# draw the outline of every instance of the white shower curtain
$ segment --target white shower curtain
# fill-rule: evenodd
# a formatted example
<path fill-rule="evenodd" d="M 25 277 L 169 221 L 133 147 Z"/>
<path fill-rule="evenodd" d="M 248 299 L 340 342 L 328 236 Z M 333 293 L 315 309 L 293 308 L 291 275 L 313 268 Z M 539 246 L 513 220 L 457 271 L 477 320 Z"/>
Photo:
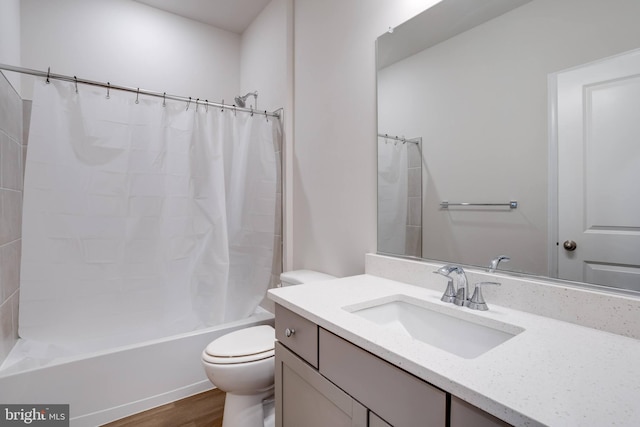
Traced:
<path fill-rule="evenodd" d="M 125 92 L 111 91 L 107 100 L 105 89 L 83 86 L 54 81 L 37 83 L 35 88 L 25 177 L 19 331 L 22 338 L 71 347 L 81 342 L 99 347 L 108 342 L 122 344 L 183 332 L 245 317 L 253 312 L 265 294 L 270 279 L 273 257 L 277 171 L 275 152 L 280 136 L 280 123 L 276 119 L 195 105 L 161 99 L 140 97 Z"/>
<path fill-rule="evenodd" d="M 377 248 L 379 252 L 397 254 L 404 254 L 406 250 L 406 239 L 408 196 L 408 168 L 407 145 L 396 141 L 389 140 L 383 137 L 378 137 L 378 235 Z"/>

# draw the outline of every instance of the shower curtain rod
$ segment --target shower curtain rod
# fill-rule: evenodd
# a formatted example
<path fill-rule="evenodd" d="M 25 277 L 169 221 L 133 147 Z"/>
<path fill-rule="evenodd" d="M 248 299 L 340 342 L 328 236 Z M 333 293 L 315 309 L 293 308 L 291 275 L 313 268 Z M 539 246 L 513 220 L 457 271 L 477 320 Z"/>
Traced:
<path fill-rule="evenodd" d="M 395 136 L 391 136 L 387 134 L 384 134 L 378 133 L 378 137 L 382 137 L 388 139 L 394 140 L 395 141 L 399 141 L 403 143 L 409 142 L 410 143 L 414 143 L 418 145 L 421 141 L 421 137 L 412 138 L 408 138 Z"/>
<path fill-rule="evenodd" d="M 4 70 L 46 78 L 48 83 L 50 79 L 60 80 L 79 84 L 83 84 L 105 88 L 108 90 L 119 90 L 134 93 L 137 95 L 143 95 L 178 101 L 187 102 L 187 109 L 192 102 L 197 105 L 210 106 L 222 109 L 229 109 L 231 110 L 273 117 L 280 119 L 280 115 L 277 111 L 275 112 L 260 111 L 249 108 L 238 107 L 221 103 L 217 103 L 206 100 L 194 99 L 190 97 L 179 96 L 139 89 L 125 86 L 113 85 L 109 82 L 105 83 L 93 81 L 85 79 L 52 73 L 48 70 L 47 72 L 9 65 L 0 63 L 0 70 Z"/>

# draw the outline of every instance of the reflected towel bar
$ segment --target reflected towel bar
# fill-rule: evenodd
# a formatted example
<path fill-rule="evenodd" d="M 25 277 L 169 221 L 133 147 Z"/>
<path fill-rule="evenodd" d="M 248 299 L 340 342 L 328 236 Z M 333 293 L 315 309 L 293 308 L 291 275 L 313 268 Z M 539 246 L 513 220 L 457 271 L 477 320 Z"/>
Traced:
<path fill-rule="evenodd" d="M 494 207 L 506 206 L 512 209 L 516 209 L 518 206 L 518 202 L 513 200 L 508 203 L 469 203 L 465 202 L 459 203 L 454 203 L 446 201 L 441 202 L 440 205 L 442 209 L 447 209 L 451 206 L 487 206 L 491 207 L 496 206 Z"/>

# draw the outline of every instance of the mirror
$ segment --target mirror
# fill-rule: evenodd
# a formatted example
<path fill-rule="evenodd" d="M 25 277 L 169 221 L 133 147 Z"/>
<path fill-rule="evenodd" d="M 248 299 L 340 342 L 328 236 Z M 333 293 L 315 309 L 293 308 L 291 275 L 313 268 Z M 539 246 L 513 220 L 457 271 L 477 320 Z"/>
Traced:
<path fill-rule="evenodd" d="M 640 48 L 640 28 L 635 17 L 640 16 L 640 2 L 620 0 L 444 0 L 377 39 L 378 134 L 422 139 L 422 257 L 436 261 L 484 267 L 497 255 L 509 255 L 512 261 L 500 264 L 501 270 L 640 291 L 640 216 L 640 204 L 628 203 L 619 223 L 610 223 L 603 207 L 609 198 L 640 199 L 635 188 L 619 197 L 614 195 L 624 175 L 628 182 L 640 182 L 640 150 L 625 142 L 618 143 L 623 156 L 633 159 L 622 175 L 615 162 L 609 160 L 584 171 L 562 169 L 565 132 L 558 133 L 566 120 L 564 92 L 573 70 Z M 600 234 L 604 229 L 632 238 L 625 260 L 606 253 L 606 261 L 585 259 L 588 234 Z M 586 194 L 580 206 L 597 205 L 594 209 L 566 219 L 558 202 L 566 181 L 574 181 L 576 176 L 584 178 L 583 186 L 569 194 Z M 611 83 L 579 85 L 588 102 L 604 103 L 605 95 L 616 94 Z M 598 113 L 582 124 L 590 129 L 614 129 L 615 120 L 601 125 L 605 113 Z M 586 234 L 577 236 L 564 233 L 566 222 L 585 224 Z M 631 73 L 626 80 L 629 84 L 616 90 L 628 94 L 640 87 L 640 80 Z M 640 102 L 627 98 L 637 113 L 628 123 L 640 123 Z M 405 252 L 389 250 L 379 240 L 378 253 L 412 255 Z M 588 192 L 596 180 L 602 194 L 595 198 Z M 572 261 L 579 266 L 569 272 L 562 263 Z M 564 243 L 577 242 L 576 250 L 565 249 Z M 378 209 L 390 209 L 381 198 Z M 640 130 L 627 123 L 628 132 Z M 596 179 L 589 171 L 600 168 Z"/>

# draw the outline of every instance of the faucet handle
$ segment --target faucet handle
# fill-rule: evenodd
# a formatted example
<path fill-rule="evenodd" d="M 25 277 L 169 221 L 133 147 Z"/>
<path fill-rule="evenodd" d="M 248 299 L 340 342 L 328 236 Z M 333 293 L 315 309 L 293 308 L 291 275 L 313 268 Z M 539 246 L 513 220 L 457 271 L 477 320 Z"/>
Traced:
<path fill-rule="evenodd" d="M 459 274 L 463 273 L 463 269 L 460 266 L 452 264 L 448 264 L 441 267 L 437 270 L 434 272 L 436 273 L 447 276 L 452 273 L 454 272 L 458 274 Z"/>
<path fill-rule="evenodd" d="M 441 301 L 450 303 L 454 302 L 456 294 L 455 288 L 453 282 L 453 278 L 447 274 L 438 270 L 433 272 L 433 273 L 441 275 L 447 278 L 448 280 L 447 286 L 445 291 L 441 298 Z"/>
<path fill-rule="evenodd" d="M 481 289 L 482 286 L 491 285 L 495 285 L 500 286 L 501 284 L 497 282 L 481 282 L 476 284 L 473 295 L 468 303 L 468 307 L 471 309 L 483 311 L 487 311 L 488 307 L 483 297 Z"/>
<path fill-rule="evenodd" d="M 448 279 L 447 284 L 447 288 L 442 295 L 442 298 L 440 298 L 440 301 L 447 302 L 453 302 L 453 301 L 456 297 L 456 290 L 453 285 L 453 277 L 450 276 L 440 271 L 434 271 L 435 274 L 439 274 L 442 276 L 446 277 Z"/>

